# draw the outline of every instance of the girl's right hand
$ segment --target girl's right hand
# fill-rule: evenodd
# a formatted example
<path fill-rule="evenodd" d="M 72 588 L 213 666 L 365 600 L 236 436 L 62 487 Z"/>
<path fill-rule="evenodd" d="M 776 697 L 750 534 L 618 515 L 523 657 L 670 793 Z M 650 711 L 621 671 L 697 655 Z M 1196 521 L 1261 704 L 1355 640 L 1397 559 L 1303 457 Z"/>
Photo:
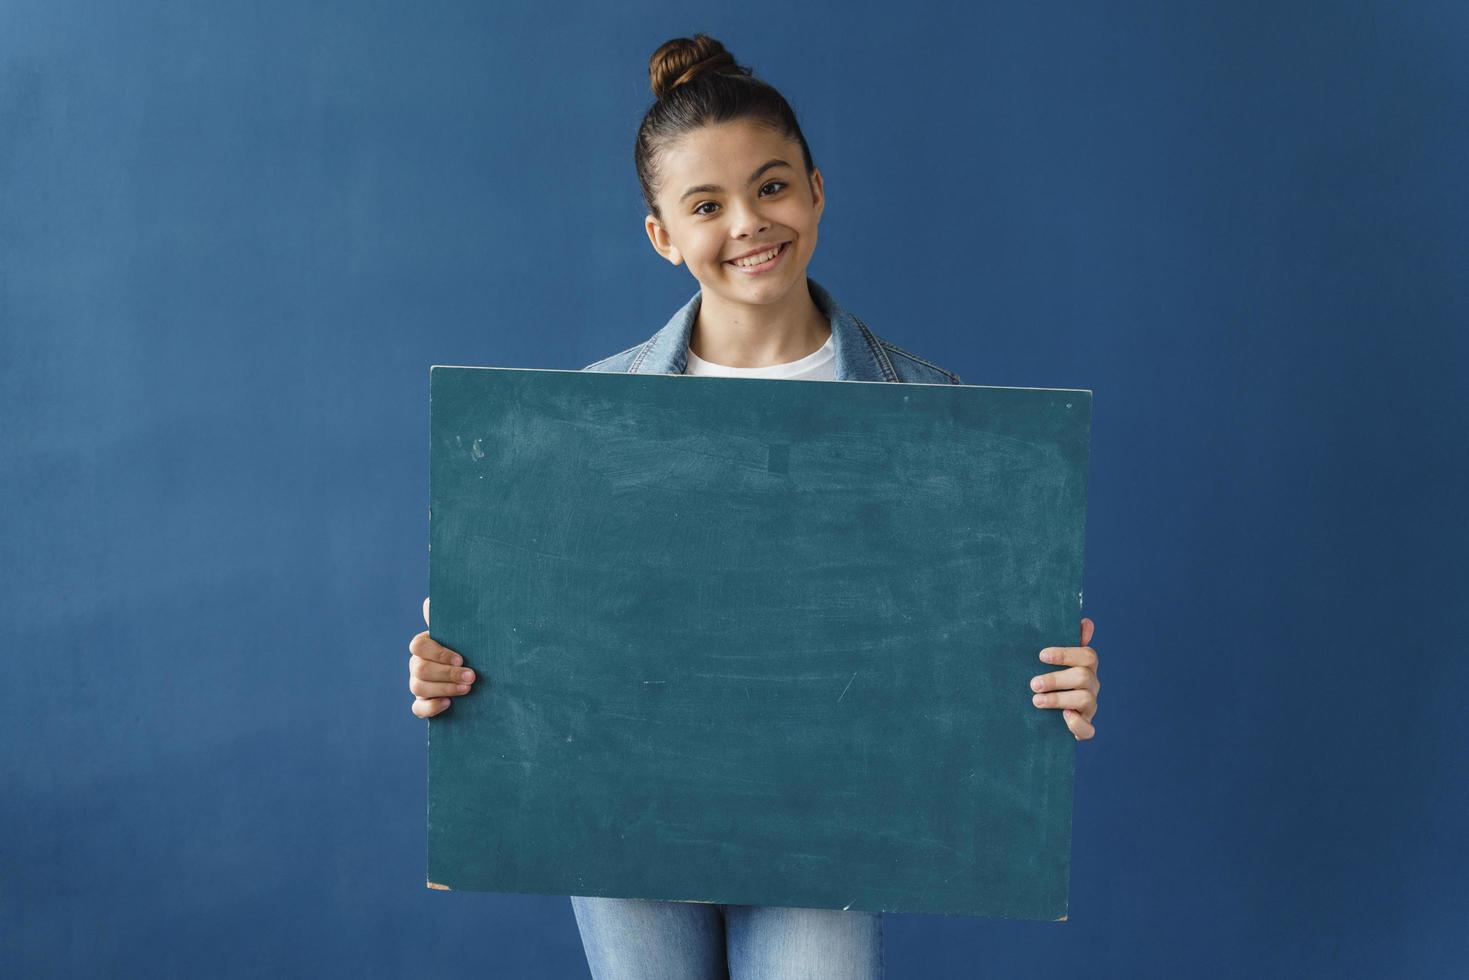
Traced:
<path fill-rule="evenodd" d="M 416 697 L 411 709 L 417 717 L 426 718 L 434 716 L 449 708 L 453 697 L 468 693 L 476 677 L 473 671 L 463 667 L 464 660 L 460 655 L 434 641 L 427 630 L 414 636 L 410 642 L 409 689 Z M 425 598 L 423 605 L 425 625 L 429 623 L 430 598 Z"/>

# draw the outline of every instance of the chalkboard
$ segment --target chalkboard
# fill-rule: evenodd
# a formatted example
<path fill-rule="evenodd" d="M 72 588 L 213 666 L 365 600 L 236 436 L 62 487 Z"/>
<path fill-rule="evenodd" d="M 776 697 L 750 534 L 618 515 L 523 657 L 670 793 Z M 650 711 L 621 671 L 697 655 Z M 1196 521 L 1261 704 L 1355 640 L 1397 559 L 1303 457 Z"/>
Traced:
<path fill-rule="evenodd" d="M 1047 919 L 1066 918 L 1075 742 L 1059 711 L 1034 708 L 1028 679 L 1051 668 L 1036 657 L 1041 648 L 1078 642 L 1091 393 L 1081 390 L 643 375 L 497 368 L 434 367 L 431 371 L 430 582 L 433 638 L 462 654 L 482 679 L 446 713 L 429 721 L 428 881 L 437 888 Z"/>

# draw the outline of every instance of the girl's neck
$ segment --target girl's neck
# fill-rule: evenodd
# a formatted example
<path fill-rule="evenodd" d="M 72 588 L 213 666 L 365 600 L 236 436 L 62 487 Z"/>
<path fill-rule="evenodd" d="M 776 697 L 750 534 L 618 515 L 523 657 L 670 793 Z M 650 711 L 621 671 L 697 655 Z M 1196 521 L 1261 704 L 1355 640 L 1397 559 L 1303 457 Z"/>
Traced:
<path fill-rule="evenodd" d="M 763 367 L 796 361 L 817 351 L 831 335 L 829 320 L 815 304 L 803 282 L 777 305 L 755 306 L 728 303 L 708 290 L 703 291 L 699 312 L 690 337 L 690 347 L 699 358 L 723 366 L 744 368 Z"/>

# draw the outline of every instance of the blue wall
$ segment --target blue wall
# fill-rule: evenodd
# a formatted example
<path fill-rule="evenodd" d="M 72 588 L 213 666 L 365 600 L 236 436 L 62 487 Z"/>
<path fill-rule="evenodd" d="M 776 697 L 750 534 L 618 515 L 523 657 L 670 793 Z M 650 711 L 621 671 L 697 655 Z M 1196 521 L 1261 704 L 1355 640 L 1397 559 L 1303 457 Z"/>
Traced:
<path fill-rule="evenodd" d="M 652 49 L 665 38 L 706 30 L 789 95 L 804 123 L 830 197 L 812 274 L 881 334 L 981 384 L 1093 388 L 1095 417 L 1085 593 L 1104 679 L 1096 740 L 1078 744 L 1071 920 L 1064 925 L 893 915 L 887 926 L 889 976 L 1444 975 L 1464 962 L 1465 662 L 1469 368 L 1469 9 L 1462 4 L 1094 3 L 777 6 L 734 15 L 730 4 L 629 4 L 553 10 L 529 3 L 5 3 L 0 8 L 0 625 L 9 690 L 0 719 L 0 972 L 8 976 L 578 976 L 586 969 L 566 898 L 426 891 L 424 723 L 410 715 L 405 661 L 427 582 L 427 368 L 433 363 L 575 368 L 646 338 L 697 286 L 648 248 L 630 155 Z"/>

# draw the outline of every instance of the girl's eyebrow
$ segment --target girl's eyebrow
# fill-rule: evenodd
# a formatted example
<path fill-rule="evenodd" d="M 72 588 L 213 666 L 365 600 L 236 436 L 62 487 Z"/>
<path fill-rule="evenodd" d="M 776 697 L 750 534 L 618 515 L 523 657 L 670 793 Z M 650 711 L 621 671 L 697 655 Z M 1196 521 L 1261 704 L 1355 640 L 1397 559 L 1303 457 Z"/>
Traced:
<path fill-rule="evenodd" d="M 766 171 L 777 166 L 791 166 L 786 161 L 779 159 L 773 159 L 758 167 L 749 179 L 747 184 L 755 182 Z M 712 193 L 723 192 L 723 188 L 716 185 L 700 185 L 687 189 L 678 201 L 682 202 L 688 196 L 698 193 Z"/>

